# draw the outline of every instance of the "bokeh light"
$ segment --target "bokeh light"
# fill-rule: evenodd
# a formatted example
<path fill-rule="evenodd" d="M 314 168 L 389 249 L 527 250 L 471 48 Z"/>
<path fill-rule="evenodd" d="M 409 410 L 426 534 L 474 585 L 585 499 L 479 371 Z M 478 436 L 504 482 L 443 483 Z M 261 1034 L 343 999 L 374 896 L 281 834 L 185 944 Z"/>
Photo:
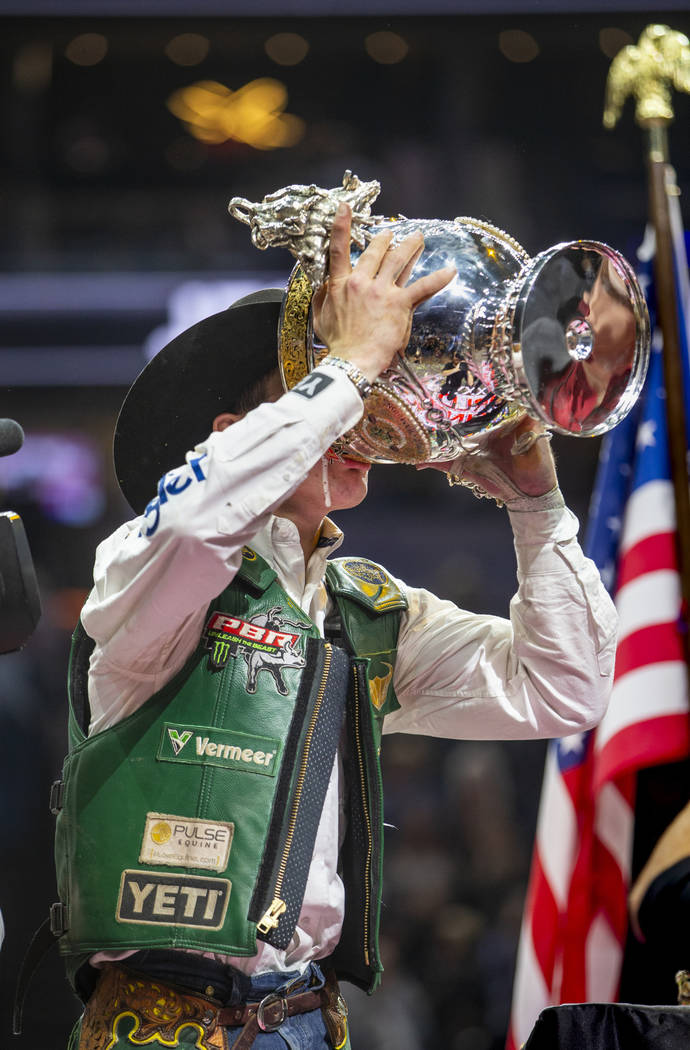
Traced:
<path fill-rule="evenodd" d="M 106 140 L 97 134 L 85 134 L 75 138 L 67 144 L 64 155 L 66 163 L 75 171 L 85 175 L 95 175 L 107 168 L 111 158 L 111 149 Z"/>
<path fill-rule="evenodd" d="M 393 31 L 380 31 L 367 35 L 364 42 L 365 49 L 370 57 L 375 61 L 381 64 L 395 64 L 403 60 L 408 54 L 409 46 L 403 37 Z"/>
<path fill-rule="evenodd" d="M 295 145 L 304 135 L 305 123 L 300 118 L 284 112 L 288 99 L 286 86 L 272 78 L 259 78 L 234 91 L 215 81 L 201 81 L 178 90 L 171 95 L 167 103 L 169 110 L 182 121 L 192 136 L 207 144 L 219 144 L 232 139 L 262 150 L 285 148 Z"/>
<path fill-rule="evenodd" d="M 601 50 L 608 58 L 613 59 L 616 55 L 623 47 L 634 44 L 634 38 L 626 31 L 616 27 L 605 27 L 600 30 L 598 36 L 599 46 Z"/>
<path fill-rule="evenodd" d="M 49 86 L 52 77 L 53 51 L 52 45 L 46 41 L 33 41 L 19 49 L 15 56 L 13 64 L 13 83 L 17 90 L 25 94 L 36 94 Z"/>
<path fill-rule="evenodd" d="M 108 41 L 104 35 L 97 33 L 84 33 L 73 38 L 67 45 L 64 52 L 66 58 L 75 64 L 86 67 L 95 65 L 104 59 L 108 51 Z"/>
<path fill-rule="evenodd" d="M 285 66 L 294 66 L 301 62 L 306 56 L 309 50 L 309 42 L 300 34 L 289 32 L 281 32 L 268 38 L 264 45 L 266 53 L 275 63 Z"/>
<path fill-rule="evenodd" d="M 522 30 L 514 29 L 500 32 L 499 37 L 499 49 L 506 59 L 514 63 L 527 63 L 535 59 L 540 51 L 539 45 L 532 35 Z"/>
<path fill-rule="evenodd" d="M 200 64 L 208 55 L 210 48 L 210 42 L 205 36 L 195 33 L 184 33 L 174 37 L 165 45 L 165 53 L 170 60 L 180 66 L 188 67 Z"/>

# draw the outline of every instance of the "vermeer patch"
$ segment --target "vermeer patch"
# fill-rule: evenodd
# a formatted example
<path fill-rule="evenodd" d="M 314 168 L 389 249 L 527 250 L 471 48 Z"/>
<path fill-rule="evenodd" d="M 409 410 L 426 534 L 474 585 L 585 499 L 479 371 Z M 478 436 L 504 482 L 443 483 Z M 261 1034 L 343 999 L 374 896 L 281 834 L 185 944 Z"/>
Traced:
<path fill-rule="evenodd" d="M 157 753 L 157 760 L 189 764 L 210 765 L 271 776 L 275 776 L 276 758 L 280 745 L 279 739 L 252 735 L 230 730 L 164 723 Z"/>
<path fill-rule="evenodd" d="M 115 918 L 120 922 L 155 925 L 178 926 L 211 929 L 220 929 L 224 921 L 232 886 L 230 880 L 132 870 L 125 870 L 122 874 Z"/>
<path fill-rule="evenodd" d="M 234 833 L 234 822 L 205 821 L 174 815 L 151 812 L 147 814 L 139 861 L 146 864 L 161 864 L 179 867 L 201 868 L 219 871 L 226 869 Z"/>
<path fill-rule="evenodd" d="M 351 560 L 343 563 L 344 570 L 351 576 L 366 583 L 374 585 L 385 585 L 388 581 L 388 577 L 385 572 L 376 566 L 364 561 Z"/>

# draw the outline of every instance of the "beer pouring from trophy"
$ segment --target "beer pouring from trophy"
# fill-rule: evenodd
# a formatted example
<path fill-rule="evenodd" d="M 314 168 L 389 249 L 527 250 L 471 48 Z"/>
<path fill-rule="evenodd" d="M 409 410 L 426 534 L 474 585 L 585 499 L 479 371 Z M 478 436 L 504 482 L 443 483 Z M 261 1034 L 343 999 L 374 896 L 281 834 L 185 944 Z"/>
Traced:
<path fill-rule="evenodd" d="M 289 390 L 327 355 L 312 329 L 311 302 L 314 293 L 326 279 L 329 237 L 336 208 L 342 200 L 351 207 L 353 262 L 376 233 L 389 228 L 396 242 L 412 232 L 422 231 L 425 246 L 409 278 L 413 280 L 449 264 L 458 270 L 451 283 L 415 310 L 409 342 L 390 368 L 380 375 L 366 401 L 362 420 L 337 443 L 341 452 L 374 462 L 419 464 L 450 461 L 461 453 L 477 451 L 489 433 L 515 424 L 527 413 L 550 430 L 565 435 L 596 436 L 608 431 L 626 415 L 641 392 L 648 364 L 650 336 L 646 302 L 632 269 L 621 255 L 600 241 L 576 241 L 559 244 L 531 258 L 511 236 L 486 222 L 466 217 L 447 220 L 372 217 L 371 206 L 381 189 L 378 182 L 363 182 L 347 171 L 342 186 L 328 190 L 314 186 L 292 185 L 267 196 L 260 204 L 233 197 L 229 213 L 250 226 L 252 241 L 258 248 L 285 245 L 298 260 L 288 282 L 278 333 L 279 364 L 285 388 Z"/>

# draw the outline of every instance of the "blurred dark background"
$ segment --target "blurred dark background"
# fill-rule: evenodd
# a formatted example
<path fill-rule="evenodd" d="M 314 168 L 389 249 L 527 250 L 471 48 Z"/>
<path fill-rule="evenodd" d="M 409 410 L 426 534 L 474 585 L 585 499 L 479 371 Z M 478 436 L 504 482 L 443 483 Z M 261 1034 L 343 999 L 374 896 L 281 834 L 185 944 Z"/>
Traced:
<path fill-rule="evenodd" d="M 250 245 L 248 230 L 227 217 L 227 201 L 237 194 L 254 200 L 292 181 L 339 185 L 345 168 L 383 185 L 376 211 L 413 217 L 481 216 L 512 233 L 530 253 L 578 237 L 604 240 L 633 260 L 647 217 L 641 134 L 633 123 L 631 102 L 614 133 L 601 124 L 605 80 L 612 57 L 653 19 L 690 33 L 688 5 L 650 12 L 599 3 L 595 12 L 506 2 L 436 14 L 443 5 L 400 4 L 411 13 L 316 17 L 317 5 L 291 5 L 309 14 L 282 16 L 257 3 L 252 18 L 236 4 L 124 3 L 118 7 L 46 3 L 0 4 L 0 225 L 0 414 L 18 419 L 27 433 L 23 449 L 0 462 L 0 503 L 24 518 L 40 583 L 44 616 L 24 650 L 0 658 L 0 898 L 7 934 L 0 956 L 1 1047 L 53 1050 L 64 1047 L 77 1010 L 55 951 L 39 968 L 27 998 L 24 1036 L 10 1037 L 10 995 L 20 958 L 55 897 L 48 795 L 66 748 L 65 674 L 70 633 L 89 585 L 94 547 L 130 512 L 115 485 L 109 452 L 114 420 L 125 390 L 151 352 L 172 332 L 221 307 L 254 284 L 285 282 L 292 260 L 278 249 L 262 254 Z M 382 992 L 372 1001 L 352 994 L 353 1038 L 358 1050 L 394 1047 L 499 1050 L 506 1028 L 517 937 L 539 794 L 544 744 L 458 743 L 389 736 L 384 747 L 388 830 L 383 932 L 386 973 Z M 460 489 L 449 490 L 441 474 L 378 466 L 366 506 L 338 517 L 347 537 L 345 549 L 382 561 L 391 571 L 477 611 L 506 614 L 515 583 L 511 536 L 504 512 Z M 555 440 L 565 498 L 584 524 L 596 466 L 598 440 Z M 681 191 L 690 180 L 690 100 L 679 95 L 670 139 Z"/>

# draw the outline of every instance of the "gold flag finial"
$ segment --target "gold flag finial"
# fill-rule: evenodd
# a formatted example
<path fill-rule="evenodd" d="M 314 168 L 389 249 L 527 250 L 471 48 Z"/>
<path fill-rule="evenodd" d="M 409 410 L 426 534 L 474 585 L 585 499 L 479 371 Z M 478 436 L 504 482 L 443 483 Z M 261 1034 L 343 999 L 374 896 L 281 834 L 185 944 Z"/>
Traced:
<path fill-rule="evenodd" d="M 603 120 L 604 126 L 610 129 L 617 123 L 628 95 L 634 95 L 636 102 L 635 120 L 643 127 L 655 122 L 670 123 L 674 117 L 671 89 L 690 92 L 690 41 L 686 35 L 662 24 L 651 24 L 644 29 L 637 44 L 623 47 L 612 61 L 607 80 L 605 106 Z"/>

